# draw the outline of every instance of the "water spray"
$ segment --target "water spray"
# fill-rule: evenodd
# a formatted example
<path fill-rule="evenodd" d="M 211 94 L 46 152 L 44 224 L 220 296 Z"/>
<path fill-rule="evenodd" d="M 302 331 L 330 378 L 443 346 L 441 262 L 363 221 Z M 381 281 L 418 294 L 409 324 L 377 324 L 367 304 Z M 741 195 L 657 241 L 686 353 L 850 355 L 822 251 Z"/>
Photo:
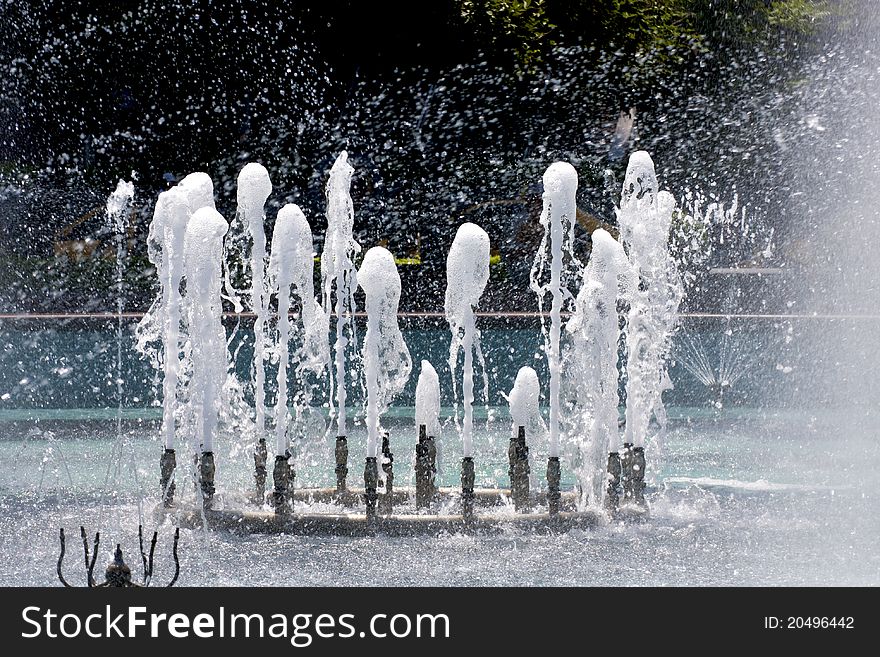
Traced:
<path fill-rule="evenodd" d="M 459 350 L 463 351 L 462 394 L 464 410 L 464 419 L 462 429 L 463 457 L 461 467 L 462 511 L 467 523 L 473 520 L 474 489 L 475 477 L 473 455 L 474 350 L 479 353 L 479 332 L 476 328 L 474 311 L 489 279 L 490 241 L 485 231 L 474 223 L 464 223 L 459 227 L 447 257 L 447 286 L 445 296 L 445 313 L 452 335 L 449 361 L 454 390 L 456 386 L 456 371 Z"/>
<path fill-rule="evenodd" d="M 352 318 L 355 311 L 354 292 L 358 285 L 356 272 L 352 261 L 356 253 L 360 253 L 360 247 L 353 237 L 354 210 L 350 190 L 353 168 L 348 162 L 348 154 L 343 151 L 332 166 L 326 188 L 327 208 L 326 212 L 328 224 L 321 255 L 322 298 L 324 311 L 327 316 L 334 312 L 336 317 L 335 369 L 331 370 L 331 403 L 334 384 L 337 419 L 336 463 L 337 491 L 341 492 L 346 489 L 347 465 L 348 454 L 346 416 L 346 349 L 354 337 L 354 326 Z"/>

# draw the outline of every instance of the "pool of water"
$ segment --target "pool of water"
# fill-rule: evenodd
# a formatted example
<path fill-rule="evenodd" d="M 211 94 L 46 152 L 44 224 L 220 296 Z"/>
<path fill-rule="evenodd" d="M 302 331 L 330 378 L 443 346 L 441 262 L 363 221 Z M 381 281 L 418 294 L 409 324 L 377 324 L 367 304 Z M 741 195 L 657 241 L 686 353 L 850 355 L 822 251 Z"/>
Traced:
<path fill-rule="evenodd" d="M 663 395 L 667 403 L 676 406 L 704 406 L 715 402 L 716 393 L 696 376 L 694 372 L 722 377 L 732 383 L 724 391 L 724 404 L 749 407 L 802 407 L 848 400 L 838 385 L 815 385 L 833 371 L 843 381 L 859 381 L 861 392 L 870 389 L 875 400 L 880 400 L 880 376 L 870 371 L 866 377 L 863 359 L 841 354 L 840 349 L 861 353 L 880 344 L 880 319 L 824 319 L 805 316 L 793 320 L 780 316 L 753 317 L 684 317 L 676 338 L 669 373 L 674 387 Z M 115 319 L 0 319 L 0 415 L 28 411 L 39 417 L 68 410 L 116 408 L 120 400 L 116 382 L 117 337 Z M 535 368 L 546 390 L 547 372 L 540 327 L 534 317 L 499 316 L 479 318 L 490 404 L 502 406 L 520 367 L 527 365 Z M 443 317 L 400 317 L 402 330 L 413 359 L 413 375 L 394 404 L 413 405 L 420 360 L 429 359 L 440 376 L 443 404 L 454 404 L 448 363 L 450 333 Z M 161 405 L 161 376 L 148 359 L 134 349 L 134 320 L 126 317 L 123 328 L 122 353 L 122 405 L 129 414 Z M 240 381 L 248 381 L 253 360 L 253 336 L 249 318 L 227 317 L 225 322 L 235 373 Z M 267 403 L 274 403 L 275 363 L 267 363 Z M 352 383 L 348 395 L 352 407 L 360 404 L 362 387 Z M 316 386 L 314 401 L 326 401 L 326 386 Z M 244 385 L 245 400 L 252 405 L 252 390 Z M 477 387 L 482 388 L 482 374 L 478 369 Z M 855 341 L 864 345 L 857 350 L 851 345 Z"/>
<path fill-rule="evenodd" d="M 220 531 L 181 531 L 181 585 L 778 585 L 880 585 L 880 517 L 877 513 L 878 445 L 876 409 L 796 411 L 739 408 L 720 410 L 674 407 L 665 454 L 652 456 L 659 467 L 650 495 L 651 521 L 637 526 L 608 522 L 594 530 L 557 535 L 535 535 L 511 530 L 496 536 L 445 535 L 438 538 L 311 538 L 291 536 L 239 536 Z M 123 424 L 123 440 L 117 440 L 115 419 L 69 411 L 37 420 L 14 415 L 0 418 L 0 585 L 55 585 L 59 526 L 66 526 L 69 537 L 66 570 L 71 581 L 83 580 L 78 525 L 103 532 L 99 564 L 109 560 L 111 547 L 121 541 L 131 565 L 137 564 L 137 524 L 153 529 L 158 483 L 158 424 L 149 411 L 130 415 Z M 505 483 L 508 424 L 501 411 L 478 421 L 477 453 L 478 481 Z M 249 447 L 230 435 L 218 452 L 217 491 L 231 495 L 249 488 L 252 464 Z M 332 482 L 332 437 L 317 433 L 297 448 L 298 485 L 323 485 Z M 415 437 L 406 408 L 389 418 L 398 482 L 406 484 Z M 160 583 L 169 577 L 172 519 L 157 523 L 160 533 L 155 580 Z M 458 444 L 451 419 L 446 422 L 442 484 L 455 485 Z M 351 434 L 351 482 L 361 473 L 363 431 L 357 427 Z M 540 487 L 546 451 L 537 443 L 533 448 Z M 193 495 L 184 484 L 180 495 Z"/>

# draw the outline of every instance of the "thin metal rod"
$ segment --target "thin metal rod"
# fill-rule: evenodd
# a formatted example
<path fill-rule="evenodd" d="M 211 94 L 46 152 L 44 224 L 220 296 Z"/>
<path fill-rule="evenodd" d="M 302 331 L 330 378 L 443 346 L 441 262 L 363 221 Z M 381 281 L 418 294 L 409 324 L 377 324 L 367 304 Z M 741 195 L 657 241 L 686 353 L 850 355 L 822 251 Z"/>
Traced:
<path fill-rule="evenodd" d="M 62 573 L 62 564 L 66 549 L 65 546 L 65 535 L 63 527 L 60 530 L 60 548 L 61 546 L 60 555 L 57 564 L 57 573 L 60 580 L 64 587 L 73 588 L 65 579 Z"/>
<path fill-rule="evenodd" d="M 180 570 L 178 555 L 179 527 L 175 531 L 173 546 L 173 557 L 175 564 L 175 571 L 172 581 L 166 586 L 169 588 L 174 586 L 178 579 Z"/>

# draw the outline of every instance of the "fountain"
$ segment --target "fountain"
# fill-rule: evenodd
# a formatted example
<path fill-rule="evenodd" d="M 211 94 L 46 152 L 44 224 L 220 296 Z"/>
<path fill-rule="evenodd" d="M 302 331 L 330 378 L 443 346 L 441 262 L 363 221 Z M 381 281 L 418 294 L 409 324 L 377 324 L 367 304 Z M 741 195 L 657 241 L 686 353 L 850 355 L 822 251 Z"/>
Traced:
<path fill-rule="evenodd" d="M 326 188 L 327 208 L 326 216 L 328 224 L 321 256 L 321 272 L 323 307 L 328 316 L 333 311 L 336 317 L 334 354 L 335 358 L 335 371 L 331 371 L 331 387 L 335 385 L 335 397 L 337 418 L 336 463 L 337 491 L 341 494 L 347 489 L 348 457 L 346 403 L 346 350 L 350 342 L 356 342 L 352 317 L 355 310 L 354 293 L 357 287 L 356 273 L 352 259 L 361 250 L 352 233 L 354 217 L 353 205 L 349 190 L 354 169 L 348 162 L 348 155 L 344 150 L 333 163 Z"/>
<path fill-rule="evenodd" d="M 180 347 L 181 297 L 180 286 L 183 275 L 183 250 L 185 231 L 190 215 L 188 199 L 185 188 L 178 186 L 159 194 L 149 234 L 148 251 L 150 261 L 156 266 L 160 290 L 158 298 L 146 316 L 147 320 L 161 322 L 161 337 L 164 359 L 162 433 L 164 449 L 160 461 L 160 481 L 163 503 L 169 505 L 173 503 L 175 487 L 173 476 L 176 466 L 176 440 L 177 389 L 181 371 Z M 140 328 L 147 324 L 142 321 Z"/>
<path fill-rule="evenodd" d="M 117 402 L 116 417 L 116 439 L 114 443 L 114 449 L 119 458 L 125 450 L 130 457 L 131 450 L 126 448 L 122 425 L 123 388 L 124 384 L 122 351 L 123 347 L 123 317 L 124 307 L 123 284 L 126 249 L 126 231 L 128 223 L 128 214 L 134 198 L 134 184 L 120 179 L 116 188 L 107 201 L 105 208 L 107 218 L 114 235 L 115 247 L 116 324 L 116 347 L 115 382 Z M 112 457 L 105 478 L 105 489 L 109 481 L 110 466 L 113 462 Z M 133 470 L 135 478 L 138 474 Z"/>
<path fill-rule="evenodd" d="M 381 416 L 392 400 L 402 389 L 409 377 L 411 369 L 410 354 L 398 327 L 397 313 L 401 290 L 401 282 L 392 254 L 384 247 L 373 247 L 366 254 L 357 275 L 358 281 L 366 296 L 367 326 L 362 357 L 367 395 L 366 405 L 367 445 L 364 477 L 368 524 L 374 526 L 379 483 L 384 489 L 383 511 L 386 515 L 391 513 L 393 471 L 391 467 L 393 461 L 388 444 L 383 446 L 383 466 L 380 474 L 377 460 L 382 430 L 380 422 Z"/>
<path fill-rule="evenodd" d="M 134 27 L 125 13 L 36 18 L 24 3 L 12 2 L 7 41 L 23 48 L 6 67 L 11 114 L 0 184 L 4 242 L 0 461 L 7 585 L 52 584 L 60 524 L 68 533 L 63 577 L 84 586 L 78 525 L 101 531 L 98 573 L 111 560 L 113 581 L 129 581 L 112 551 L 119 541 L 138 583 L 137 524 L 158 530 L 156 585 L 172 580 L 171 536 L 180 525 L 184 584 L 650 584 L 856 584 L 879 579 L 865 564 L 879 534 L 870 523 L 876 452 L 878 307 L 875 189 L 877 15 L 870 4 L 810 22 L 811 35 L 786 25 L 782 0 L 760 4 L 757 32 L 731 34 L 734 23 L 704 2 L 705 40 L 673 39 L 672 50 L 575 42 L 564 12 L 548 12 L 554 35 L 525 69 L 512 71 L 507 58 L 425 50 L 401 63 L 393 52 L 365 53 L 362 39 L 341 38 L 332 10 L 303 23 L 287 12 L 232 10 L 212 23 L 150 1 Z M 400 281 L 395 326 L 413 361 L 407 384 L 386 403 L 375 304 Z M 480 265 L 450 323 L 444 314 L 445 263 L 457 229 L 466 221 L 482 228 L 490 248 L 450 268 L 450 279 Z M 365 281 L 373 246 L 383 246 L 384 273 Z M 141 67 L 143 35 L 159 37 L 149 54 L 159 64 Z M 100 76 L 108 55 L 132 76 Z M 105 205 L 119 178 L 134 181 L 135 203 L 124 187 Z M 194 247 L 198 222 L 213 226 Z"/>
<path fill-rule="evenodd" d="M 148 258 L 156 266 L 159 283 L 159 292 L 152 306 L 136 326 L 137 349 L 159 367 L 159 354 L 151 345 L 161 341 L 161 368 L 163 372 L 162 433 L 164 449 L 160 457 L 160 483 L 163 503 L 168 507 L 172 506 L 176 488 L 175 481 L 177 438 L 179 415 L 178 391 L 181 375 L 192 366 L 188 354 L 181 355 L 181 330 L 183 299 L 180 289 L 184 273 L 184 256 L 187 228 L 191 216 L 201 208 L 215 209 L 213 197 L 213 184 L 207 173 L 198 172 L 187 175 L 177 186 L 159 194 L 148 236 Z"/>
<path fill-rule="evenodd" d="M 255 411 L 256 443 L 254 448 L 255 478 L 258 498 L 262 498 L 265 485 L 267 452 L 265 432 L 266 428 L 265 387 L 266 331 L 268 292 L 265 279 L 266 257 L 266 239 L 264 227 L 265 215 L 263 208 L 273 189 L 266 168 L 259 163 L 248 163 L 241 171 L 238 178 L 237 198 L 238 210 L 233 226 L 233 239 L 243 243 L 241 251 L 249 256 L 249 266 L 250 286 L 249 305 L 255 316 L 254 332 L 253 378 Z M 227 288 L 231 287 L 228 275 L 226 276 Z"/>
<path fill-rule="evenodd" d="M 592 233 L 592 250 L 589 262 L 583 270 L 583 281 L 575 302 L 574 312 L 566 327 L 568 342 L 564 358 L 567 397 L 572 400 L 567 419 L 570 432 L 577 436 L 575 461 L 580 491 L 579 507 L 584 508 L 591 504 L 596 507 L 604 506 L 611 512 L 618 511 L 619 453 L 610 449 L 617 444 L 619 396 L 618 344 L 620 336 L 618 304 L 633 284 L 631 268 L 622 247 L 606 230 L 598 229 Z"/>
<path fill-rule="evenodd" d="M 787 330 L 772 334 L 734 321 L 730 313 L 723 318 L 723 328 L 716 335 L 708 336 L 698 330 L 681 333 L 676 341 L 674 355 L 676 363 L 681 365 L 691 376 L 709 391 L 711 405 L 718 411 L 724 410 L 726 397 L 737 389 L 739 384 L 755 373 L 765 361 L 768 347 L 778 351 L 791 337 L 792 330 L 790 324 Z M 775 368 L 785 374 L 792 369 L 778 362 Z"/>
<path fill-rule="evenodd" d="M 622 477 L 625 498 L 643 506 L 646 471 L 645 450 L 649 443 L 658 455 L 662 453 L 666 421 L 662 392 L 671 386 L 666 370 L 666 362 L 671 346 L 671 339 L 677 320 L 677 311 L 683 295 L 677 268 L 669 250 L 668 236 L 676 201 L 668 192 L 659 191 L 653 162 L 647 152 L 639 151 L 630 156 L 623 188 L 618 216 L 622 240 L 635 278 L 627 294 L 629 307 L 625 332 L 627 353 L 626 422 L 624 445 L 621 455 Z M 649 426 L 653 418 L 658 428 L 653 432 Z"/>
<path fill-rule="evenodd" d="M 416 448 L 415 472 L 416 486 L 416 508 L 427 508 L 436 496 L 437 490 L 435 481 L 440 454 L 438 440 L 440 436 L 440 384 L 438 374 L 429 361 L 422 360 L 415 396 L 415 422 L 418 433 L 418 440 Z"/>
<path fill-rule="evenodd" d="M 277 398 L 275 409 L 275 456 L 273 505 L 278 513 L 288 510 L 292 501 L 289 491 L 293 484 L 293 470 L 288 433 L 289 418 L 287 385 L 290 341 L 292 332 L 289 315 L 292 289 L 298 298 L 302 330 L 300 335 L 302 344 L 297 353 L 297 373 L 301 375 L 309 370 L 319 376 L 330 358 L 326 338 L 328 330 L 327 317 L 315 299 L 313 276 L 313 243 L 311 229 L 299 206 L 287 204 L 278 213 L 273 233 L 271 258 L 269 264 L 269 288 L 277 297 L 278 329 L 278 347 Z"/>
<path fill-rule="evenodd" d="M 199 452 L 199 478 L 204 508 L 211 509 L 215 490 L 214 434 L 220 407 L 220 395 L 227 369 L 226 339 L 221 317 L 221 296 L 223 239 L 228 229 L 227 221 L 215 209 L 205 206 L 195 211 L 188 222 L 184 239 L 184 258 L 186 285 L 187 322 L 191 344 L 192 374 L 190 384 L 190 418 Z"/>
<path fill-rule="evenodd" d="M 513 388 L 507 396 L 512 420 L 512 431 L 508 454 L 511 495 L 516 509 L 526 511 L 530 506 L 530 476 L 529 449 L 526 438 L 546 431 L 540 412 L 540 383 L 537 373 L 530 367 L 522 367 L 518 371 Z"/>
<path fill-rule="evenodd" d="M 172 513 L 179 523 L 222 527 L 248 532 L 279 531 L 308 534 L 401 534 L 496 530 L 511 524 L 556 530 L 574 526 L 592 526 L 607 514 L 624 519 L 621 509 L 633 507 L 645 512 L 642 450 L 645 436 L 630 450 L 635 430 L 628 426 L 623 458 L 612 450 L 617 440 L 619 304 L 628 303 L 626 336 L 634 356 L 627 365 L 635 408 L 626 411 L 660 418 L 662 361 L 676 313 L 675 276 L 662 242 L 673 208 L 662 193 L 652 205 L 631 189 L 634 180 L 651 190 L 642 155 L 634 156 L 621 207 L 625 245 L 600 228 L 593 232 L 591 260 L 583 267 L 574 253 L 576 171 L 567 163 L 555 163 L 544 174 L 543 240 L 535 259 L 530 283 L 540 302 L 550 294 L 550 329 L 544 333 L 549 376 L 550 421 L 546 426 L 540 412 L 540 380 L 534 369 L 522 366 L 508 395 L 512 424 L 508 452 L 510 489 L 476 486 L 475 359 L 482 367 L 483 397 L 489 393 L 475 311 L 489 281 L 490 243 L 487 233 L 474 223 L 462 223 L 448 252 L 445 315 L 451 334 L 448 363 L 454 398 L 462 403 L 460 488 L 440 487 L 440 378 L 430 362 L 423 359 L 416 388 L 414 486 L 396 486 L 391 435 L 382 425 L 383 414 L 408 382 L 413 362 L 397 321 L 402 284 L 392 253 L 380 245 L 367 250 L 357 271 L 352 260 L 359 248 L 352 236 L 352 205 L 348 191 L 353 171 L 344 152 L 333 165 L 327 187 L 328 228 L 321 259 L 322 305 L 315 300 L 312 233 L 304 214 L 296 205 L 286 204 L 276 216 L 270 254 L 266 254 L 262 209 L 271 188 L 265 168 L 247 164 L 239 177 L 239 219 L 247 225 L 250 238 L 251 304 L 255 311 L 254 342 L 267 348 L 255 357 L 252 375 L 256 393 L 255 433 L 265 446 L 265 363 L 270 352 L 278 361 L 275 379 L 273 492 L 268 496 L 271 511 L 263 511 L 259 461 L 256 508 L 235 508 L 234 497 L 215 499 L 214 441 L 229 361 L 221 318 L 221 288 L 233 267 L 223 263 L 227 223 L 211 204 L 210 181 L 201 176 L 158 197 L 150 248 L 162 282 L 158 309 L 163 319 L 165 405 L 163 409 L 162 513 Z M 296 487 L 291 428 L 289 379 L 294 375 L 293 402 L 297 423 L 312 402 L 308 377 L 320 376 L 330 361 L 329 320 L 332 300 L 336 318 L 335 366 L 328 369 L 336 416 L 335 489 Z M 349 488 L 346 383 L 360 377 L 363 381 L 366 436 L 363 489 Z M 192 508 L 175 499 L 172 481 L 175 414 L 197 448 L 199 503 Z M 354 325 L 354 284 L 364 292 L 366 324 L 358 362 L 345 357 L 357 343 Z M 547 439 L 547 490 L 538 490 L 531 476 L 530 450 Z M 563 445 L 574 447 L 571 467 L 577 476 L 577 489 L 562 491 Z M 277 299 L 277 344 L 270 350 L 266 332 L 271 297 Z M 181 360 L 179 328 L 183 325 L 188 341 Z M 571 320 L 563 327 L 565 304 L 571 304 Z M 181 262 L 186 293 L 179 298 Z M 332 504 L 332 512 L 311 505 Z M 503 511 L 511 500 L 514 514 Z M 570 289 L 581 284 L 576 298 Z M 632 426 L 648 426 L 642 418 Z"/>
<path fill-rule="evenodd" d="M 567 287 L 569 277 L 563 274 L 565 258 L 571 263 L 578 263 L 574 251 L 574 227 L 576 223 L 576 195 L 578 180 L 574 167 L 564 162 L 557 162 L 548 167 L 543 177 L 543 208 L 540 221 L 544 231 L 543 237 L 530 274 L 530 287 L 537 293 L 539 310 L 543 311 L 543 300 L 548 291 L 552 299 L 550 313 L 551 326 L 548 334 L 544 328 L 542 312 L 542 330 L 545 338 L 544 347 L 547 357 L 550 379 L 549 403 L 550 407 L 549 425 L 550 443 L 547 467 L 548 492 L 551 516 L 559 513 L 561 468 L 560 463 L 560 345 L 562 326 L 561 314 L 564 302 L 572 297 Z M 550 277 L 548 283 L 541 282 L 547 260 L 547 247 L 550 251 Z"/>
<path fill-rule="evenodd" d="M 462 392 L 464 412 L 462 431 L 462 460 L 461 471 L 462 493 L 462 513 L 467 522 L 472 522 L 474 497 L 473 426 L 474 379 L 473 355 L 475 350 L 480 355 L 479 332 L 476 328 L 474 310 L 485 288 L 489 278 L 490 244 L 488 235 L 477 225 L 465 222 L 458 229 L 447 259 L 447 285 L 445 297 L 445 313 L 452 335 L 450 350 L 449 365 L 453 380 L 453 388 L 456 388 L 456 373 L 459 349 L 463 352 Z"/>

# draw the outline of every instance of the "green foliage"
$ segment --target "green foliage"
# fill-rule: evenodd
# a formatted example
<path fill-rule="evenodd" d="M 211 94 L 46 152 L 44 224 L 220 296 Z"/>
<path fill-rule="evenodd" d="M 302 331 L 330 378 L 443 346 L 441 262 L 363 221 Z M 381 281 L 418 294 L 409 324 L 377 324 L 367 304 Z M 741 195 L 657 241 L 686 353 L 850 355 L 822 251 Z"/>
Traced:
<path fill-rule="evenodd" d="M 598 2 L 580 2 L 581 11 L 596 12 L 604 31 L 612 38 L 631 50 L 660 50 L 681 45 L 682 41 L 698 39 L 699 35 L 694 25 L 694 16 L 688 0 L 602 0 Z"/>
<path fill-rule="evenodd" d="M 825 19 L 832 15 L 832 8 L 827 0 L 776 0 L 768 6 L 764 6 L 763 10 L 766 14 L 766 20 L 770 25 L 801 33 L 811 33 Z"/>
<path fill-rule="evenodd" d="M 461 17 L 466 24 L 472 27 L 479 36 L 485 36 L 493 46 L 512 49 L 520 63 L 528 67 L 540 59 L 541 48 L 554 44 L 553 40 L 548 36 L 557 28 L 547 17 L 545 0 L 459 0 Z"/>
<path fill-rule="evenodd" d="M 746 42 L 758 35 L 768 38 L 780 30 L 798 34 L 809 34 L 833 14 L 842 12 L 845 1 L 833 3 L 829 0 L 456 0 L 458 11 L 465 25 L 472 30 L 476 39 L 500 50 L 511 50 L 521 65 L 529 68 L 539 61 L 545 49 L 559 42 L 576 40 L 601 46 L 613 45 L 631 53 L 653 53 L 658 60 L 678 60 L 689 52 L 708 49 L 708 36 L 716 30 L 725 34 L 724 43 Z"/>

